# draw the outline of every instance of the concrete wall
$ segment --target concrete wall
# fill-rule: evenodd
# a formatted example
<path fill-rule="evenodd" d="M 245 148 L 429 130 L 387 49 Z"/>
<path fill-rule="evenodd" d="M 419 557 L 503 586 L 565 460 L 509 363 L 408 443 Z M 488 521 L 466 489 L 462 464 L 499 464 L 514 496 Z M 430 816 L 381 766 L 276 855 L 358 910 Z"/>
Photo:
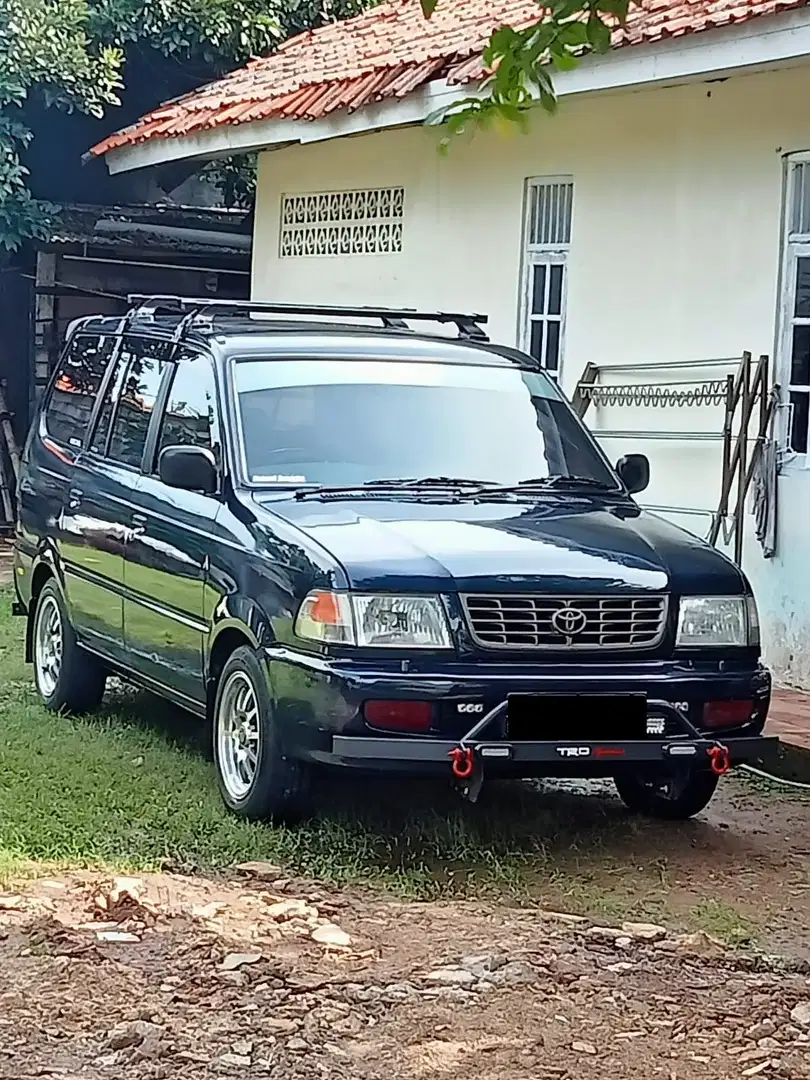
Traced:
<path fill-rule="evenodd" d="M 810 66 L 701 84 L 563 100 L 557 117 L 536 116 L 529 135 L 481 135 L 453 146 L 447 158 L 438 155 L 435 129 L 404 129 L 267 153 L 260 158 L 253 283 L 255 297 L 288 301 L 373 303 L 486 311 L 494 339 L 516 342 L 519 298 L 525 178 L 566 175 L 575 181 L 562 383 L 570 392 L 586 364 L 667 363 L 709 357 L 735 357 L 745 350 L 773 355 L 777 314 L 785 153 L 810 149 Z M 810 688 L 810 585 L 803 564 L 810 535 L 810 473 L 788 468 L 780 480 L 780 539 L 777 559 L 763 560 L 755 543 L 747 543 L 745 563 L 760 602 L 769 658 L 781 678 Z M 278 258 L 281 195 L 381 186 L 405 186 L 404 247 L 400 255 L 323 258 Z M 603 443 L 613 458 L 633 448 L 650 453 L 654 478 L 646 501 L 655 506 L 716 507 L 720 470 L 719 443 L 610 439 Z M 587 418 L 595 429 L 719 431 L 721 409 L 641 409 L 595 408 Z M 709 521 L 697 515 L 673 515 L 679 523 L 704 534 Z M 649 373 L 621 381 L 653 381 Z"/>

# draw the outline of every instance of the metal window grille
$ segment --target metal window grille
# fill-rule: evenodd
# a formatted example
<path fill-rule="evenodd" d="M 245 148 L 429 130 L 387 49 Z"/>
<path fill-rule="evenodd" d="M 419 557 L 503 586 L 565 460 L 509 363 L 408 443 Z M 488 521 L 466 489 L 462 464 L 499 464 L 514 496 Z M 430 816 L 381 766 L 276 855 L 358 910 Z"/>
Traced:
<path fill-rule="evenodd" d="M 524 262 L 521 311 L 520 341 L 522 348 L 533 356 L 551 376 L 559 377 L 563 347 L 567 274 L 567 254 L 571 239 L 573 203 L 573 182 L 566 178 L 528 180 L 526 192 Z"/>
<path fill-rule="evenodd" d="M 528 186 L 527 241 L 529 248 L 569 246 L 571 239 L 571 227 L 573 200 L 573 182 L 566 180 L 531 180 Z"/>
<path fill-rule="evenodd" d="M 810 162 L 800 161 L 791 164 L 789 177 L 790 199 L 789 233 L 796 235 L 810 236 Z"/>
<path fill-rule="evenodd" d="M 810 160 L 791 161 L 788 167 L 785 260 L 785 267 L 781 313 L 781 342 L 783 385 L 787 385 L 788 418 L 786 440 L 788 448 L 797 454 L 807 454 L 810 447 Z"/>
<path fill-rule="evenodd" d="M 404 188 L 400 187 L 283 196 L 281 208 L 280 257 L 285 258 L 395 254 L 402 252 L 403 236 Z"/>

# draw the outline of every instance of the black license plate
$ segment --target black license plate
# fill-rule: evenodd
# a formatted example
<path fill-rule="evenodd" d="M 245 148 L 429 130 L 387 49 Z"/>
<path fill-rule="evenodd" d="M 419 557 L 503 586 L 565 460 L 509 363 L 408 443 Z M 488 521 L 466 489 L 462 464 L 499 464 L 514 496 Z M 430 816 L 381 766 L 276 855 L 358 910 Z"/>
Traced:
<path fill-rule="evenodd" d="M 623 741 L 644 739 L 646 735 L 647 707 L 646 695 L 524 695 L 518 694 L 508 696 L 507 739 L 518 741 L 564 740 L 569 741 Z"/>

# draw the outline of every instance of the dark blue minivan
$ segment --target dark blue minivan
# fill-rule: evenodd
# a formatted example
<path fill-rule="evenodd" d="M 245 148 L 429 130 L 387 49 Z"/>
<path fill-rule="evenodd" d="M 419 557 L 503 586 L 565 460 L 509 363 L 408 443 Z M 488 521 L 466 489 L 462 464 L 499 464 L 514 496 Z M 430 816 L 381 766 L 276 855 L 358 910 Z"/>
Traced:
<path fill-rule="evenodd" d="M 19 488 L 15 611 L 27 617 L 26 651 L 43 701 L 50 709 L 83 712 L 98 706 L 110 674 L 141 685 L 192 712 L 209 727 L 222 796 L 232 810 L 251 819 L 305 814 L 312 775 L 321 766 L 443 775 L 474 799 L 486 774 L 504 777 L 613 777 L 622 800 L 635 811 L 678 820 L 703 810 L 729 766 L 761 758 L 772 681 L 761 664 L 757 606 L 741 569 L 704 542 L 639 508 L 633 498 L 648 482 L 647 458 L 629 454 L 612 467 L 554 383 L 528 355 L 488 343 L 480 317 L 372 309 L 310 308 L 161 297 L 134 299 L 125 317 L 87 317 L 74 325 L 28 438 Z M 433 335 L 412 329 L 438 323 Z"/>

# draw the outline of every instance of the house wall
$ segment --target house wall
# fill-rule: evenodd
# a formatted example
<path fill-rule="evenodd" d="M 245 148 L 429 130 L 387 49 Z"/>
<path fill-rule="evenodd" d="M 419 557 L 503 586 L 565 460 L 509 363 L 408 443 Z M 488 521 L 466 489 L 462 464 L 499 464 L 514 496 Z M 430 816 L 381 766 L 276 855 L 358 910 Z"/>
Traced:
<path fill-rule="evenodd" d="M 486 133 L 453 145 L 447 157 L 438 155 L 435 129 L 403 129 L 265 153 L 260 160 L 253 275 L 255 297 L 283 301 L 373 303 L 488 312 L 492 338 L 514 344 L 518 329 L 524 188 L 527 177 L 571 176 L 574 190 L 562 383 L 570 393 L 588 361 L 609 365 L 662 364 L 659 375 L 616 375 L 614 382 L 678 377 L 665 366 L 678 361 L 774 352 L 780 276 L 784 154 L 810 148 L 810 66 L 712 82 L 628 93 L 565 98 L 554 119 L 538 113 L 528 135 Z M 744 561 L 760 603 L 768 659 L 781 679 L 810 688 L 810 583 L 802 566 L 810 533 L 810 473 L 787 466 L 779 482 L 779 554 L 766 561 L 749 534 Z M 304 258 L 278 258 L 281 195 L 400 185 L 405 187 L 403 250 L 399 255 Z M 649 453 L 654 471 L 647 504 L 707 511 L 718 503 L 721 446 L 713 440 L 649 440 L 640 438 L 602 440 L 612 458 L 633 449 Z M 593 408 L 587 417 L 594 429 L 673 430 L 718 433 L 723 413 L 719 408 L 669 409 Z M 709 521 L 704 514 L 670 514 L 679 523 L 704 535 Z M 716 377 L 734 369 L 731 364 L 705 370 Z"/>

